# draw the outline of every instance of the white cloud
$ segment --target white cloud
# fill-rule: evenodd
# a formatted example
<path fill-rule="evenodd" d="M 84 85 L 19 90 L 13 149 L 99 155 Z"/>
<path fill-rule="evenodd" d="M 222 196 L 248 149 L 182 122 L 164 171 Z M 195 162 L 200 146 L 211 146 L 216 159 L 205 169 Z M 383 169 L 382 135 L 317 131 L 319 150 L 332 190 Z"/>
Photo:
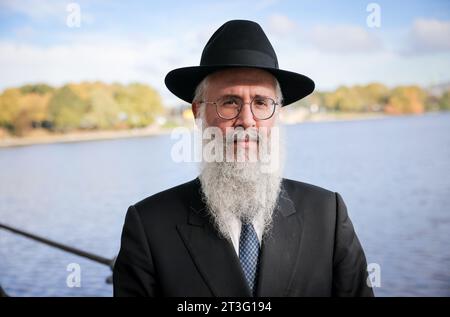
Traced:
<path fill-rule="evenodd" d="M 70 12 L 66 10 L 69 3 L 76 3 L 80 4 L 80 16 L 82 24 L 93 24 L 95 20 L 94 15 L 86 10 L 84 5 L 78 0 L 27 0 L 23 0 L 19 1 L 15 0 L 5 0 L 0 2 L 0 8 L 16 13 L 22 14 L 33 20 L 45 20 L 52 19 L 60 22 L 61 23 L 65 23 L 67 17 Z"/>
<path fill-rule="evenodd" d="M 57 86 L 68 82 L 91 81 L 96 81 L 129 83 L 135 81 L 146 83 L 156 88 L 167 102 L 173 104 L 181 102 L 173 97 L 164 85 L 164 78 L 168 71 L 179 67 L 197 65 L 199 61 L 205 35 L 189 33 L 178 38 L 158 38 L 148 39 L 144 41 L 140 38 L 123 39 L 93 34 L 87 34 L 72 38 L 69 44 L 58 44 L 43 46 L 7 41 L 0 41 L 0 68 L 2 72 L 0 79 L 0 89 L 29 83 L 44 82 Z"/>
<path fill-rule="evenodd" d="M 282 35 L 280 36 L 292 34 L 291 33 L 298 27 L 296 22 L 291 19 L 287 16 L 279 14 L 274 14 L 269 17 L 268 22 L 268 30 L 269 32 L 274 34 L 275 35 Z"/>
<path fill-rule="evenodd" d="M 70 81 L 85 80 L 93 80 L 130 79 L 135 76 L 134 72 L 130 72 L 137 54 L 126 48 L 77 44 L 69 45 L 55 45 L 47 47 L 42 47 L 30 45 L 23 45 L 14 43 L 2 42 L 0 45 L 0 68 L 2 68 L 1 86 L 20 84 L 27 82 L 45 81 L 57 85 Z"/>
<path fill-rule="evenodd" d="M 434 19 L 418 19 L 414 21 L 409 34 L 409 46 L 406 50 L 406 53 L 413 54 L 432 53 L 450 51 L 450 21 L 442 21 Z"/>
<path fill-rule="evenodd" d="M 307 75 L 315 81 L 317 90 L 332 90 L 341 85 L 347 85 L 364 84 L 372 82 L 379 82 L 390 86 L 416 84 L 425 86 L 450 81 L 450 74 L 445 70 L 450 69 L 450 58 L 437 58 L 431 55 L 415 56 L 407 59 L 392 51 L 378 51 L 371 54 L 360 54 L 354 55 L 325 52 L 316 48 L 311 47 L 297 50 L 280 50 L 276 48 L 281 68 Z"/>
<path fill-rule="evenodd" d="M 182 103 L 168 91 L 164 84 L 164 78 L 167 72 L 175 68 L 187 66 L 198 65 L 203 47 L 218 25 L 208 28 L 199 28 L 195 31 L 180 31 L 176 35 L 167 37 L 130 34 L 125 38 L 112 34 L 98 33 L 71 33 L 59 43 L 50 45 L 26 44 L 6 40 L 0 41 L 0 68 L 2 72 L 0 79 L 0 89 L 36 82 L 46 82 L 53 85 L 61 85 L 67 82 L 92 81 L 96 80 L 126 83 L 137 81 L 149 84 L 159 90 L 166 104 L 173 105 Z M 450 68 L 450 60 L 447 55 L 438 58 L 434 55 L 412 56 L 407 59 L 398 54 L 384 50 L 370 42 L 371 35 L 355 27 L 333 27 L 340 32 L 332 32 L 330 27 L 315 32 L 321 36 L 322 42 L 311 43 L 312 38 L 307 36 L 311 30 L 304 30 L 293 21 L 280 18 L 276 24 L 285 36 L 271 38 L 278 56 L 281 68 L 305 74 L 313 78 L 319 90 L 333 89 L 342 84 L 348 85 L 378 81 L 391 85 L 414 83 L 426 85 L 450 80 L 450 76 L 446 70 Z M 373 54 L 347 54 L 351 52 L 371 52 L 372 46 Z M 339 43 L 335 44 L 333 36 L 340 38 Z"/>
<path fill-rule="evenodd" d="M 66 14 L 66 5 L 72 1 L 45 0 L 24 0 L 20 1 L 10 0 L 6 0 L 1 2 L 0 6 L 11 11 L 23 14 L 33 19 L 38 19 L 59 16 L 63 19 Z"/>
<path fill-rule="evenodd" d="M 309 40 L 315 47 L 324 52 L 328 52 L 345 54 L 362 53 L 372 53 L 380 50 L 382 46 L 380 39 L 376 36 L 365 29 L 357 26 L 345 25 L 339 25 L 335 26 L 317 26 L 312 29 L 309 36 Z"/>

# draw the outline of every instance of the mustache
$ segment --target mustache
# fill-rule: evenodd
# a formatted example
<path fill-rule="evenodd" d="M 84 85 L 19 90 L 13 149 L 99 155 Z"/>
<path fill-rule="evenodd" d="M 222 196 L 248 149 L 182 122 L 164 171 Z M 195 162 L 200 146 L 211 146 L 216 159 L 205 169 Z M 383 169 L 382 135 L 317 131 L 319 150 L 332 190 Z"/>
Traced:
<path fill-rule="evenodd" d="M 239 128 L 240 127 L 232 129 L 227 129 L 225 137 L 225 142 L 228 144 L 233 143 L 237 141 L 252 141 L 259 142 L 262 137 L 261 132 L 256 128 L 249 128 L 247 129 Z"/>

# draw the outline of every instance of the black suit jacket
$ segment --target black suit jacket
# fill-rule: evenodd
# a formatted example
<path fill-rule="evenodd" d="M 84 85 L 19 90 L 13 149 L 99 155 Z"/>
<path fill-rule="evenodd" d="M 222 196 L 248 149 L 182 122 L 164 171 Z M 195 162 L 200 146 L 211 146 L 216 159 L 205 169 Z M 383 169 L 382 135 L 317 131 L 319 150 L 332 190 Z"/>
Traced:
<path fill-rule="evenodd" d="M 226 296 L 241 297 L 251 296 L 235 251 L 231 242 L 220 237 L 212 225 L 202 198 L 199 178 L 149 197 L 128 208 L 122 235 L 121 248 L 115 263 L 113 272 L 114 296 Z M 282 188 L 274 214 L 273 228 L 262 242 L 256 296 L 373 296 L 372 289 L 366 285 L 367 267 L 365 256 L 347 213 L 346 206 L 339 194 L 309 184 L 283 179 Z"/>

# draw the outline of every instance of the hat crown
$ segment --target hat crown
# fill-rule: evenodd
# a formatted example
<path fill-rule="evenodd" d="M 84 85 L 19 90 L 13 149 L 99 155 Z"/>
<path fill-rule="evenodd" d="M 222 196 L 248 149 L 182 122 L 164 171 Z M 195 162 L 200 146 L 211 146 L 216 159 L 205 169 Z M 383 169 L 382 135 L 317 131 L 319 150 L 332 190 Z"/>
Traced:
<path fill-rule="evenodd" d="M 231 20 L 222 25 L 219 29 L 215 31 L 207 43 L 202 54 L 199 66 L 184 67 L 172 70 L 165 76 L 165 84 L 170 91 L 183 100 L 189 103 L 193 102 L 196 89 L 201 81 L 211 74 L 225 69 L 246 67 L 247 68 L 257 68 L 271 73 L 279 82 L 283 97 L 283 106 L 287 105 L 307 96 L 313 91 L 315 86 L 313 81 L 306 76 L 279 68 L 276 54 L 269 40 L 260 25 L 252 21 L 244 20 Z"/>
<path fill-rule="evenodd" d="M 245 65 L 248 67 L 264 67 L 279 68 L 276 54 L 268 38 L 259 24 L 253 21 L 241 20 L 233 20 L 225 23 L 211 36 L 204 49 L 201 57 L 200 66 L 227 65 Z"/>

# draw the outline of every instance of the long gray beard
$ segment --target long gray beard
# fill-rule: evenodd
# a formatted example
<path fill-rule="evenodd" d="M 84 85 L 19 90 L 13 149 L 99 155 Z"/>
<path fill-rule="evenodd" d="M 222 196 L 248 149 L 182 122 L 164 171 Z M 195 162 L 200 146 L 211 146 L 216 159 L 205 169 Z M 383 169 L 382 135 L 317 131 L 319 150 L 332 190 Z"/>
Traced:
<path fill-rule="evenodd" d="M 263 238 L 270 230 L 272 225 L 273 213 L 276 206 L 281 186 L 282 176 L 282 170 L 281 166 L 270 173 L 264 170 L 263 163 L 259 161 L 253 162 L 229 162 L 225 161 L 221 162 L 202 162 L 200 174 L 199 178 L 201 183 L 205 203 L 212 218 L 214 225 L 221 236 L 230 239 L 229 225 L 231 217 L 235 217 L 245 222 L 252 222 L 256 217 L 263 224 Z"/>
<path fill-rule="evenodd" d="M 208 210 L 214 221 L 216 228 L 223 237 L 229 238 L 229 225 L 231 217 L 236 217 L 242 221 L 247 222 L 252 222 L 256 217 L 260 217 L 263 224 L 263 235 L 270 230 L 272 222 L 273 214 L 278 198 L 282 178 L 277 173 L 269 174 L 260 172 L 260 168 L 258 163 L 214 162 L 204 164 L 200 175 L 200 179 L 205 200 Z"/>

